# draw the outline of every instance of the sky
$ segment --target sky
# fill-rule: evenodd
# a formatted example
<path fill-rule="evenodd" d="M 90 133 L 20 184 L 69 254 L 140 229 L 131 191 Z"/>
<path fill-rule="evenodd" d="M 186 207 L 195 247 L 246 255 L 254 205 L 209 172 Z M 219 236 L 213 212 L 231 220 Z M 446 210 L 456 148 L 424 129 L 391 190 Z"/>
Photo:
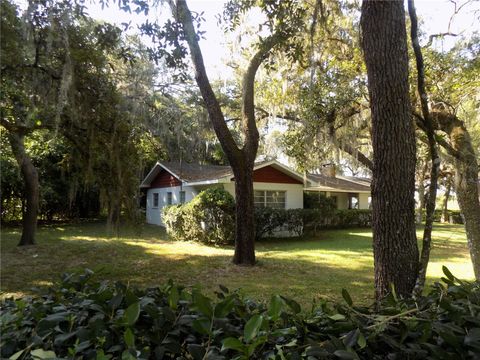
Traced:
<path fill-rule="evenodd" d="M 475 31 L 480 31 L 480 5 L 474 2 L 468 6 L 463 7 L 454 17 L 449 30 L 450 19 L 455 10 L 455 2 L 451 0 L 417 0 L 415 3 L 418 17 L 422 20 L 421 29 L 428 35 L 447 32 L 458 33 L 471 33 Z M 199 42 L 201 46 L 209 76 L 215 78 L 225 78 L 230 71 L 223 65 L 228 55 L 225 45 L 225 36 L 221 28 L 217 25 L 216 14 L 221 13 L 225 0 L 189 0 L 188 4 L 191 10 L 197 12 L 204 12 L 205 21 L 202 25 L 206 39 Z M 88 14 L 94 18 L 118 24 L 129 22 L 133 25 L 142 23 L 145 19 L 144 15 L 129 14 L 118 9 L 116 5 L 102 9 L 99 3 L 93 1 L 88 7 Z M 438 40 L 434 45 L 440 48 L 448 49 L 454 42 L 454 38 L 447 37 L 442 41 Z M 150 13 L 149 18 L 163 19 L 169 12 L 165 9 L 162 14 Z M 467 0 L 457 0 L 457 8 Z"/>

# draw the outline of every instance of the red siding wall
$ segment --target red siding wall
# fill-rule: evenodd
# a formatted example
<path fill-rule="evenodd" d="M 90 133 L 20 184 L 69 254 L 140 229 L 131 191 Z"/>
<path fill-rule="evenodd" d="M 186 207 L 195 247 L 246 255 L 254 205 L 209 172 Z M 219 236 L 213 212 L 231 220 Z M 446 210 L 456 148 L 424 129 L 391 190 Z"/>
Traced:
<path fill-rule="evenodd" d="M 267 166 L 254 171 L 253 176 L 253 181 L 256 182 L 281 183 L 290 184 L 302 184 L 302 182 L 296 179 L 295 179 L 271 166 Z"/>
<path fill-rule="evenodd" d="M 150 187 L 153 188 L 165 188 L 179 186 L 181 185 L 181 181 L 179 180 L 168 172 L 166 170 L 162 169 L 156 177 L 151 183 Z"/>

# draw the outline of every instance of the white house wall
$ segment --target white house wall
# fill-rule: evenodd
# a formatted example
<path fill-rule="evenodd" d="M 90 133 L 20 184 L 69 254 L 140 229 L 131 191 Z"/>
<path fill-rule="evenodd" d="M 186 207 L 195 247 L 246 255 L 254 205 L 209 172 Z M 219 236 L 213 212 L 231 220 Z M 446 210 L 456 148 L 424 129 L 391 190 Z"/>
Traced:
<path fill-rule="evenodd" d="M 282 191 L 286 191 L 286 209 L 290 209 L 303 208 L 303 184 L 290 184 L 276 183 L 256 182 L 253 183 L 254 190 Z M 226 191 L 228 191 L 235 199 L 235 191 L 234 182 L 223 184 Z"/>
<path fill-rule="evenodd" d="M 360 193 L 359 196 L 359 209 L 369 209 L 369 200 L 370 194 L 366 193 Z"/>
<path fill-rule="evenodd" d="M 146 212 L 147 223 L 152 224 L 159 225 L 163 225 L 163 222 L 161 220 L 161 212 L 163 207 L 167 205 L 167 193 L 172 192 L 172 204 L 180 204 L 180 191 L 185 191 L 185 203 L 190 201 L 199 193 L 194 188 L 187 186 L 180 187 L 179 185 L 175 187 L 161 188 L 154 188 L 148 189 L 147 193 L 147 197 Z M 159 193 L 159 207 L 153 207 L 153 199 L 154 193 Z"/>

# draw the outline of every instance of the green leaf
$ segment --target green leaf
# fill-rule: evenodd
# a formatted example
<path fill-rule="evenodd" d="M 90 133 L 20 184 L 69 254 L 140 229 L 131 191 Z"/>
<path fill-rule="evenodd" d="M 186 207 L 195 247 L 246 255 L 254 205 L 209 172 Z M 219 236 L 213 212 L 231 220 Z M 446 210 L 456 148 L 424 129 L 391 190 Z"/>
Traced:
<path fill-rule="evenodd" d="M 96 351 L 96 360 L 108 360 L 112 357 L 109 355 L 107 356 L 102 349 L 100 349 Z"/>
<path fill-rule="evenodd" d="M 282 311 L 285 304 L 285 303 L 282 298 L 278 295 L 274 295 L 271 299 L 270 304 L 268 311 L 268 314 L 273 321 L 277 321 L 280 316 Z"/>
<path fill-rule="evenodd" d="M 454 281 L 455 279 L 455 277 L 453 275 L 446 266 L 442 266 L 442 270 L 445 275 L 450 281 Z"/>
<path fill-rule="evenodd" d="M 211 322 L 209 319 L 205 318 L 199 318 L 201 319 L 196 319 L 192 322 L 192 326 L 194 330 L 201 334 L 210 334 L 211 330 Z"/>
<path fill-rule="evenodd" d="M 342 291 L 342 296 L 343 298 L 349 306 L 352 306 L 353 304 L 353 302 L 350 295 L 347 290 L 343 288 Z"/>
<path fill-rule="evenodd" d="M 134 334 L 130 328 L 129 329 L 128 327 L 124 333 L 124 340 L 128 348 L 134 348 L 135 346 L 135 338 Z"/>
<path fill-rule="evenodd" d="M 365 336 L 364 337 L 363 333 L 359 332 L 359 337 L 358 335 L 357 343 L 361 350 L 362 349 L 367 345 L 365 344 L 367 344 Z"/>
<path fill-rule="evenodd" d="M 244 330 L 244 336 L 245 342 L 249 342 L 254 339 L 257 335 L 259 331 L 263 321 L 263 317 L 260 315 L 253 315 L 246 324 Z"/>
<path fill-rule="evenodd" d="M 336 350 L 334 353 L 334 355 L 341 359 L 348 360 L 354 360 L 358 359 L 358 356 L 354 353 L 348 351 L 342 350 Z"/>
<path fill-rule="evenodd" d="M 125 350 L 122 354 L 122 355 L 121 359 L 124 360 L 137 360 L 137 358 L 131 354 L 128 350 Z"/>
<path fill-rule="evenodd" d="M 140 311 L 140 304 L 139 302 L 135 302 L 128 307 L 125 312 L 125 319 L 128 326 L 132 326 L 135 324 L 139 317 Z"/>
<path fill-rule="evenodd" d="M 297 314 L 301 312 L 301 307 L 296 301 L 283 296 L 281 296 L 281 297 L 294 313 L 295 314 Z"/>
<path fill-rule="evenodd" d="M 230 349 L 236 350 L 240 352 L 244 352 L 245 350 L 245 346 L 239 339 L 231 337 L 230 337 L 228 338 L 227 338 L 223 341 L 221 351 L 227 350 Z"/>
<path fill-rule="evenodd" d="M 169 306 L 174 310 L 178 309 L 177 308 L 177 305 L 180 298 L 179 292 L 177 287 L 175 286 L 173 286 L 170 290 L 170 292 L 168 298 Z"/>
<path fill-rule="evenodd" d="M 223 318 L 227 316 L 229 312 L 233 309 L 234 305 L 234 299 L 231 295 L 224 300 L 223 301 L 216 304 L 215 307 L 214 312 L 214 316 L 217 318 Z"/>
<path fill-rule="evenodd" d="M 331 316 L 328 317 L 331 319 L 335 321 L 338 321 L 345 320 L 345 316 L 341 314 L 335 314 Z"/>
<path fill-rule="evenodd" d="M 35 349 L 37 350 L 32 350 L 30 353 L 33 359 L 56 359 L 57 357 L 54 351 L 46 351 L 42 349 Z"/>
<path fill-rule="evenodd" d="M 198 291 L 194 291 L 192 295 L 193 295 L 193 305 L 203 314 L 210 318 L 213 314 L 213 308 L 211 304 L 210 299 L 205 296 Z"/>
<path fill-rule="evenodd" d="M 23 353 L 24 353 L 26 349 L 22 349 L 11 356 L 10 355 L 9 360 L 16 360 L 20 358 Z"/>

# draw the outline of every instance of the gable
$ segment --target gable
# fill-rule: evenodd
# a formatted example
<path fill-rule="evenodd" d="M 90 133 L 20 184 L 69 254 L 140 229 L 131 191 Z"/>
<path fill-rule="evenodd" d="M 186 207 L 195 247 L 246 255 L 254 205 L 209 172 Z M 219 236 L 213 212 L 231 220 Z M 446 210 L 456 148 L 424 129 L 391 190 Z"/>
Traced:
<path fill-rule="evenodd" d="M 253 171 L 253 181 L 256 182 L 278 183 L 291 184 L 303 184 L 303 182 L 290 176 L 270 165 L 263 167 Z"/>
<path fill-rule="evenodd" d="M 150 188 L 165 188 L 179 186 L 181 185 L 181 181 L 170 173 L 164 169 L 161 169 L 159 173 L 157 175 L 152 181 L 150 185 Z"/>

